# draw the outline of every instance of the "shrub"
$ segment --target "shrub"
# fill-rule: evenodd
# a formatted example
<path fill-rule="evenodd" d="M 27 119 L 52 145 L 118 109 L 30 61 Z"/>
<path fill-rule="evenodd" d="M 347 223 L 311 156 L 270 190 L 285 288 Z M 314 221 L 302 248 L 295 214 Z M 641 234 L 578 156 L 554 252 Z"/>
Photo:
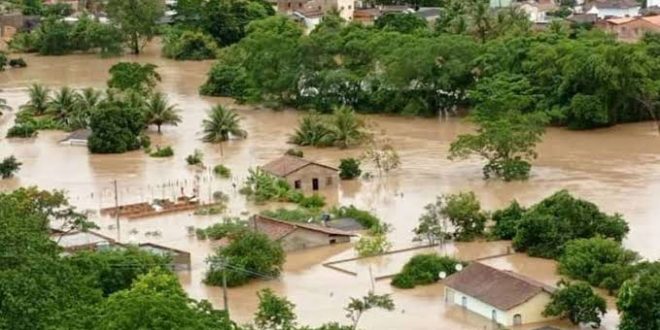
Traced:
<path fill-rule="evenodd" d="M 619 214 L 609 215 L 600 211 L 596 205 L 585 200 L 574 198 L 566 190 L 562 190 L 545 199 L 533 206 L 525 213 L 517 226 L 516 234 L 513 240 L 513 246 L 518 251 L 526 252 L 532 256 L 551 258 L 556 258 L 561 255 L 567 242 L 574 239 L 595 237 L 599 235 L 605 238 L 610 238 L 619 242 L 625 237 L 629 230 L 628 225 Z"/>
<path fill-rule="evenodd" d="M 425 285 L 434 283 L 438 281 L 440 272 L 444 272 L 447 276 L 456 272 L 456 266 L 462 263 L 454 258 L 443 256 L 433 253 L 417 255 L 411 258 L 404 266 L 401 272 L 393 278 L 391 284 L 396 287 L 401 288 L 412 288 L 418 285 Z"/>
<path fill-rule="evenodd" d="M 338 208 L 336 207 L 330 211 L 334 218 L 350 218 L 356 220 L 363 227 L 367 229 L 371 229 L 379 227 L 381 224 L 381 220 L 377 217 L 368 211 L 358 209 L 353 205 L 348 206 L 342 206 Z"/>
<path fill-rule="evenodd" d="M 189 155 L 186 157 L 186 161 L 188 165 L 202 165 L 203 163 L 203 154 L 200 150 L 196 149 L 195 149 L 193 153 L 194 154 Z"/>
<path fill-rule="evenodd" d="M 594 329 L 600 327 L 601 316 L 606 313 L 606 301 L 601 297 L 597 295 L 587 283 L 581 282 L 572 284 L 560 283 L 560 288 L 553 293 L 551 302 L 545 308 L 543 312 L 543 316 L 559 316 L 563 318 L 567 318 L 575 325 L 582 323 L 587 324 L 591 324 Z"/>
<path fill-rule="evenodd" d="M 88 140 L 88 148 L 91 153 L 121 153 L 139 149 L 143 140 L 140 135 L 144 126 L 144 121 L 140 111 L 131 107 L 124 107 L 119 104 L 113 104 L 100 108 L 91 113 L 90 122 L 91 135 Z"/>
<path fill-rule="evenodd" d="M 473 192 L 461 193 L 443 196 L 445 203 L 441 211 L 442 215 L 446 217 L 452 224 L 455 227 L 454 238 L 460 241 L 470 241 L 483 234 L 487 217 L 481 210 L 480 203 Z"/>
<path fill-rule="evenodd" d="M 324 207 L 326 203 L 324 197 L 317 194 L 313 194 L 313 195 L 306 197 L 304 197 L 297 203 L 301 206 L 305 208 L 315 209 L 316 208 L 320 208 Z"/>
<path fill-rule="evenodd" d="M 517 225 L 521 220 L 525 211 L 525 209 L 519 205 L 517 201 L 514 200 L 507 208 L 495 211 L 492 215 L 492 219 L 495 223 L 491 230 L 491 233 L 495 238 L 505 240 L 511 240 L 515 236 Z"/>
<path fill-rule="evenodd" d="M 170 30 L 165 37 L 162 51 L 164 57 L 171 58 L 177 60 L 202 60 L 215 58 L 218 50 L 218 47 L 214 39 L 210 36 L 200 32 L 177 29 L 170 29 Z"/>
<path fill-rule="evenodd" d="M 269 174 L 258 168 L 256 169 L 248 169 L 249 174 L 240 192 L 246 194 L 249 198 L 254 200 L 259 203 L 270 201 L 293 201 L 292 196 L 297 198 L 300 195 L 293 196 L 291 192 L 292 190 L 289 184 L 285 181 Z"/>
<path fill-rule="evenodd" d="M 150 156 L 153 157 L 161 158 L 162 157 L 172 157 L 174 154 L 174 152 L 171 146 L 167 146 L 163 148 L 157 147 L 157 150 L 151 153 Z"/>
<path fill-rule="evenodd" d="M 196 215 L 215 215 L 223 213 L 225 211 L 226 207 L 225 205 L 215 205 L 211 206 L 204 206 L 197 209 L 194 213 Z"/>
<path fill-rule="evenodd" d="M 390 249 L 392 245 L 388 240 L 385 232 L 378 233 L 374 233 L 373 235 L 365 236 L 361 237 L 356 244 L 355 248 L 358 253 L 359 257 L 366 257 L 379 255 L 386 252 Z"/>
<path fill-rule="evenodd" d="M 0 177 L 3 179 L 11 178 L 16 172 L 18 172 L 22 164 L 22 163 L 18 162 L 14 155 L 7 157 L 1 162 L 0 163 Z"/>
<path fill-rule="evenodd" d="M 339 175 L 342 180 L 350 180 L 356 178 L 360 176 L 362 172 L 360 168 L 360 161 L 354 158 L 348 158 L 346 159 L 341 159 L 339 167 L 340 171 Z"/>
<path fill-rule="evenodd" d="M 276 210 L 270 210 L 262 211 L 261 214 L 267 217 L 282 220 L 288 221 L 303 222 L 308 222 L 310 219 L 317 220 L 319 215 L 319 211 L 315 209 L 302 208 L 290 209 L 280 208 Z"/>
<path fill-rule="evenodd" d="M 211 264 L 210 269 L 206 272 L 205 283 L 212 285 L 222 285 L 222 271 L 220 268 L 225 263 L 232 266 L 226 270 L 227 285 L 231 287 L 238 286 L 247 283 L 250 279 L 255 278 L 257 273 L 263 276 L 277 277 L 280 273 L 285 259 L 285 253 L 279 242 L 270 240 L 265 234 L 249 231 L 243 231 L 231 240 L 229 246 L 217 248 L 215 254 L 208 259 Z"/>
<path fill-rule="evenodd" d="M 285 153 L 285 155 L 293 156 L 296 157 L 303 158 L 304 154 L 302 150 L 290 148 Z"/>
<path fill-rule="evenodd" d="M 27 67 L 27 63 L 22 59 L 24 58 L 18 58 L 14 59 L 10 59 L 9 62 L 9 66 L 13 68 L 22 68 Z"/>
<path fill-rule="evenodd" d="M 214 171 L 215 174 L 223 178 L 228 178 L 231 176 L 231 172 L 229 168 L 228 168 L 222 164 L 220 164 L 215 166 L 213 171 Z"/>
<path fill-rule="evenodd" d="M 2 71 L 4 70 L 6 65 L 7 65 L 7 57 L 5 53 L 0 51 L 0 71 Z"/>
<path fill-rule="evenodd" d="M 247 221 L 242 220 L 237 218 L 225 218 L 222 223 L 217 223 L 204 229 L 197 229 L 197 234 L 198 238 L 204 237 L 200 239 L 206 239 L 207 237 L 214 240 L 218 240 L 227 237 L 232 238 L 240 235 L 244 231 L 248 229 L 247 225 Z"/>
<path fill-rule="evenodd" d="M 28 138 L 36 136 L 38 132 L 34 125 L 31 123 L 27 123 L 23 124 L 18 124 L 8 129 L 6 137 L 11 138 L 15 137 L 20 138 Z"/>

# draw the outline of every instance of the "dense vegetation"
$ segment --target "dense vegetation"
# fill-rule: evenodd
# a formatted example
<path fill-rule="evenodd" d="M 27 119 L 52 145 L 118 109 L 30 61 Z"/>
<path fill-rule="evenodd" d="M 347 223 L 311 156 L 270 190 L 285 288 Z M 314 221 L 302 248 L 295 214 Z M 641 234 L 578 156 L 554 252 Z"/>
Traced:
<path fill-rule="evenodd" d="M 279 242 L 272 241 L 264 234 L 248 230 L 239 232 L 233 236 L 228 246 L 217 248 L 215 254 L 209 258 L 210 267 L 206 274 L 205 282 L 212 285 L 222 285 L 223 270 L 225 272 L 227 285 L 230 286 L 238 286 L 246 283 L 251 279 L 259 277 L 274 278 L 280 274 L 285 258 L 285 254 Z"/>
<path fill-rule="evenodd" d="M 425 285 L 437 282 L 440 278 L 441 271 L 447 276 L 452 274 L 457 271 L 456 266 L 461 263 L 457 260 L 453 258 L 444 256 L 440 256 L 434 253 L 417 255 L 411 258 L 404 266 L 401 272 L 394 277 L 391 282 L 392 285 L 399 288 L 412 288 L 418 285 Z"/>
<path fill-rule="evenodd" d="M 460 9 L 437 23 L 434 31 L 427 27 L 400 32 L 390 23 L 368 27 L 357 24 L 346 24 L 335 17 L 328 17 L 309 35 L 303 34 L 300 28 L 284 17 L 274 17 L 255 22 L 249 26 L 247 36 L 237 44 L 224 50 L 201 90 L 203 94 L 230 96 L 245 100 L 273 102 L 327 112 L 340 105 L 350 106 L 359 112 L 379 112 L 424 115 L 434 115 L 452 110 L 457 106 L 470 105 L 484 114 L 495 115 L 504 112 L 541 113 L 553 124 L 579 129 L 607 126 L 622 122 L 649 119 L 649 111 L 642 100 L 658 98 L 654 87 L 660 65 L 652 52 L 653 38 L 638 44 L 618 43 L 613 37 L 594 31 L 569 30 L 563 26 L 555 24 L 545 32 L 530 31 L 527 17 L 514 11 L 499 12 L 479 11 L 473 8 Z M 465 28 L 456 28 L 455 23 L 462 20 Z"/>
<path fill-rule="evenodd" d="M 212 310 L 209 303 L 192 300 L 185 295 L 176 277 L 167 270 L 167 261 L 161 257 L 133 249 L 98 252 L 86 252 L 69 257 L 63 256 L 56 242 L 50 239 L 50 222 L 56 221 L 71 229 L 82 228 L 86 218 L 70 206 L 64 195 L 59 192 L 40 191 L 35 188 L 21 188 L 10 193 L 0 193 L 0 245 L 2 249 L 0 268 L 0 323 L 3 328 L 20 330 L 35 329 L 124 329 L 139 326 L 145 328 L 174 328 L 207 329 L 211 327 L 222 329 L 231 329 L 225 314 Z M 154 311 L 145 315 L 144 309 Z"/>
<path fill-rule="evenodd" d="M 597 295 L 587 283 L 581 282 L 576 283 L 560 283 L 560 288 L 552 294 L 552 299 L 543 312 L 545 316 L 558 316 L 569 319 L 574 324 L 585 324 L 590 325 L 594 328 L 600 327 L 601 320 L 601 316 L 606 313 L 606 301 L 601 297 Z"/>

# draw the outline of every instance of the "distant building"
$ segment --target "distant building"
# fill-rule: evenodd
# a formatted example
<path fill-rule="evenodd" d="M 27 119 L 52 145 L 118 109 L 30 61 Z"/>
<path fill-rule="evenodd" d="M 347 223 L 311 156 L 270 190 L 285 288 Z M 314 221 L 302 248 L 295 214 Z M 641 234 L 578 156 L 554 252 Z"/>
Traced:
<path fill-rule="evenodd" d="M 250 226 L 256 231 L 266 234 L 270 238 L 281 243 L 285 251 L 290 251 L 341 243 L 346 243 L 350 242 L 350 238 L 357 235 L 347 231 L 331 228 L 315 224 L 294 222 L 279 220 L 259 215 L 255 215 L 251 220 Z"/>
<path fill-rule="evenodd" d="M 599 19 L 614 17 L 631 17 L 638 16 L 640 13 L 641 5 L 635 0 L 593 0 L 585 5 L 584 9 L 587 14 L 596 14 Z"/>
<path fill-rule="evenodd" d="M 313 11 L 319 11 L 323 15 L 329 12 L 334 11 L 338 12 L 340 17 L 347 21 L 351 21 L 353 19 L 354 7 L 354 0 L 277 0 L 277 11 L 285 14 L 290 15 L 297 11 L 303 13 Z"/>
<path fill-rule="evenodd" d="M 304 191 L 316 191 L 324 188 L 335 187 L 338 181 L 338 169 L 302 158 L 291 156 L 283 156 L 260 167 L 262 170 L 270 174 L 285 180 L 293 187 Z"/>
<path fill-rule="evenodd" d="M 597 25 L 606 31 L 616 34 L 618 39 L 622 41 L 632 42 L 637 41 L 643 37 L 647 33 L 660 33 L 660 15 L 654 16 L 628 18 L 614 18 L 600 21 Z"/>
<path fill-rule="evenodd" d="M 490 0 L 490 7 L 493 8 L 511 7 L 513 1 L 511 0 Z"/>
<path fill-rule="evenodd" d="M 462 270 L 449 276 L 444 282 L 445 286 L 445 301 L 454 304 L 492 320 L 507 327 L 516 325 L 546 321 L 552 318 L 543 317 L 542 312 L 551 299 L 551 295 L 555 289 L 527 277 L 508 271 L 503 271 L 477 262 L 473 262 Z"/>
<path fill-rule="evenodd" d="M 530 21 L 534 23 L 541 24 L 548 23 L 549 21 L 548 13 L 557 10 L 559 7 L 554 0 L 532 0 L 520 3 L 519 4 L 519 8 L 526 13 L 529 17 Z"/>
<path fill-rule="evenodd" d="M 647 8 L 660 7 L 660 0 L 646 0 L 646 6 Z"/>
<path fill-rule="evenodd" d="M 115 240 L 106 236 L 90 231 L 86 232 L 76 231 L 66 233 L 60 232 L 51 235 L 51 239 L 56 242 L 59 246 L 63 248 L 66 253 L 73 253 L 81 251 L 93 251 L 110 248 L 111 247 L 117 245 Z"/>
<path fill-rule="evenodd" d="M 87 129 L 80 129 L 73 132 L 67 136 L 64 140 L 60 141 L 60 143 L 65 144 L 82 146 L 86 146 L 88 141 L 88 139 L 91 134 L 91 130 Z"/>
<path fill-rule="evenodd" d="M 172 265 L 175 270 L 191 270 L 191 254 L 188 252 L 164 246 L 153 243 L 141 243 L 137 245 L 139 249 L 145 251 L 158 255 L 163 256 L 169 256 L 172 260 Z"/>

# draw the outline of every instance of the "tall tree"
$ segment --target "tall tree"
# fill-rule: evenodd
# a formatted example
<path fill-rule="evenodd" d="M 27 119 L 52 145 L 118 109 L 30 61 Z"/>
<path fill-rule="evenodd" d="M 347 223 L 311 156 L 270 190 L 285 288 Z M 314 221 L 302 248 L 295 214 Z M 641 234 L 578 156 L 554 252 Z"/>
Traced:
<path fill-rule="evenodd" d="M 289 330 L 296 329 L 296 315 L 294 312 L 295 305 L 285 298 L 278 297 L 271 289 L 263 289 L 257 293 L 259 300 L 259 306 L 254 318 L 256 327 L 263 330 Z"/>
<path fill-rule="evenodd" d="M 110 74 L 110 78 L 107 83 L 109 88 L 115 88 L 121 91 L 125 91 L 131 89 L 139 93 L 144 94 L 151 92 L 151 91 L 161 79 L 161 77 L 156 70 L 157 66 L 151 63 L 143 64 L 132 62 L 121 62 L 112 66 L 109 71 Z"/>
<path fill-rule="evenodd" d="M 591 325 L 594 329 L 600 327 L 601 318 L 606 312 L 606 301 L 601 297 L 597 295 L 587 283 L 581 282 L 571 284 L 560 281 L 560 288 L 552 294 L 552 300 L 543 311 L 543 315 L 548 316 L 560 316 L 563 318 L 567 318 L 574 324 L 584 324 Z"/>
<path fill-rule="evenodd" d="M 169 104 L 166 96 L 160 92 L 155 92 L 148 100 L 145 107 L 146 113 L 145 112 L 146 122 L 149 125 L 156 125 L 159 135 L 161 132 L 161 125 L 171 125 L 175 126 L 182 121 L 178 113 L 179 111 L 176 104 Z"/>
<path fill-rule="evenodd" d="M 395 306 L 393 301 L 389 294 L 382 295 L 378 295 L 370 291 L 367 295 L 359 299 L 355 298 L 351 298 L 349 303 L 345 309 L 347 313 L 347 317 L 353 322 L 352 327 L 353 330 L 357 329 L 359 322 L 363 314 L 371 309 L 378 308 L 390 311 L 394 310 Z"/>
<path fill-rule="evenodd" d="M 619 326 L 619 330 L 653 329 L 654 330 L 660 329 L 660 260 L 647 265 L 635 278 L 625 282 L 618 294 L 617 307 L 622 316 Z"/>
<path fill-rule="evenodd" d="M 144 45 L 154 37 L 158 31 L 158 21 L 164 16 L 165 12 L 164 2 L 160 0 L 110 0 L 107 5 L 107 11 L 111 20 L 118 24 L 123 32 L 127 37 L 131 51 L 135 54 L 139 54 Z"/>

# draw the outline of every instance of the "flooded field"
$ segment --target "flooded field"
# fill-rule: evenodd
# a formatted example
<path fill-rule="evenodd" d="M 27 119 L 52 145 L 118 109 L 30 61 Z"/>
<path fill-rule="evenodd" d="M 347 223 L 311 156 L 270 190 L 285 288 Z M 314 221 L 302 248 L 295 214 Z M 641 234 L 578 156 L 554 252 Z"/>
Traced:
<path fill-rule="evenodd" d="M 203 200 L 213 191 L 221 190 L 231 196 L 226 216 L 253 213 L 265 207 L 247 203 L 232 184 L 240 185 L 249 168 L 265 163 L 291 147 L 286 141 L 296 125 L 299 113 L 292 111 L 274 111 L 236 104 L 227 99 L 199 97 L 197 90 L 212 62 L 176 62 L 160 58 L 156 48 L 152 47 L 143 55 L 118 59 L 101 59 L 93 55 L 54 57 L 25 56 L 29 68 L 0 73 L 0 96 L 15 108 L 26 101 L 26 87 L 35 81 L 54 88 L 62 86 L 103 88 L 108 77 L 107 69 L 118 61 L 152 62 L 158 66 L 163 79 L 159 86 L 182 110 L 183 122 L 177 127 L 164 127 L 162 136 L 150 130 L 153 145 L 172 145 L 176 155 L 168 159 L 151 158 L 141 151 L 118 155 L 90 155 L 85 148 L 59 144 L 67 134 L 63 132 L 41 132 L 36 139 L 8 141 L 4 137 L 13 120 L 12 112 L 0 117 L 0 157 L 14 155 L 24 164 L 17 178 L 0 181 L 0 190 L 35 184 L 44 189 L 63 189 L 69 192 L 72 203 L 83 209 L 97 209 L 114 205 L 113 180 L 117 181 L 120 203 L 145 201 L 153 198 L 177 196 L 181 189 L 190 194 L 198 174 Z M 623 213 L 632 229 L 624 244 L 649 259 L 660 259 L 660 225 L 656 220 L 660 207 L 660 137 L 651 123 L 640 123 L 587 132 L 573 132 L 551 127 L 539 147 L 532 178 L 528 182 L 509 183 L 482 180 L 480 161 L 450 162 L 446 157 L 449 144 L 457 134 L 470 131 L 471 127 L 458 119 L 432 119 L 367 116 L 368 120 L 392 140 L 401 157 L 402 168 L 386 177 L 365 181 L 342 183 L 337 193 L 330 193 L 330 200 L 372 210 L 395 228 L 391 236 L 395 248 L 410 248 L 413 229 L 425 205 L 444 193 L 472 190 L 478 195 L 486 209 L 498 208 L 515 199 L 525 204 L 533 203 L 559 189 L 566 189 L 597 204 L 606 211 Z M 348 265 L 359 275 L 353 276 L 324 267 L 322 263 L 354 256 L 353 246 L 345 244 L 290 253 L 281 279 L 255 282 L 229 291 L 229 305 L 232 317 L 241 322 L 250 320 L 257 304 L 256 290 L 267 286 L 286 296 L 296 304 L 301 325 L 344 320 L 344 309 L 349 297 L 363 295 L 371 286 L 369 266 L 380 275 L 395 271 L 406 260 L 399 257 L 376 258 Z M 364 329 L 493 329 L 488 320 L 444 304 L 441 283 L 409 290 L 395 290 L 384 280 L 376 283 L 377 292 L 392 292 L 397 308 L 395 312 L 371 312 L 365 315 L 361 324 Z M 205 227 L 221 217 L 200 217 L 184 213 L 154 218 L 121 221 L 119 233 L 122 242 L 155 242 L 192 252 L 193 270 L 180 275 L 183 285 L 192 297 L 209 299 L 218 308 L 222 307 L 221 290 L 201 283 L 206 268 L 204 261 L 213 248 L 212 243 L 198 240 L 189 234 L 188 227 Z M 239 109 L 249 139 L 224 143 L 222 156 L 219 147 L 200 142 L 200 124 L 210 106 L 220 103 Z M 554 262 L 516 255 L 487 260 L 488 264 L 532 276 L 545 283 L 554 284 L 557 279 Z M 214 165 L 222 162 L 232 170 L 234 177 L 228 180 L 217 179 L 188 167 L 183 159 L 195 149 L 203 150 L 206 164 Z M 334 165 L 343 157 L 360 155 L 362 150 L 315 149 L 303 148 L 307 158 Z M 501 254 L 502 241 L 448 247 L 448 253 L 482 256 L 485 250 Z M 102 232 L 112 237 L 118 235 L 113 219 L 97 218 Z M 610 311 L 606 316 L 604 329 L 614 329 L 618 318 L 610 300 Z M 156 237 L 146 234 L 154 231 L 161 233 Z"/>

